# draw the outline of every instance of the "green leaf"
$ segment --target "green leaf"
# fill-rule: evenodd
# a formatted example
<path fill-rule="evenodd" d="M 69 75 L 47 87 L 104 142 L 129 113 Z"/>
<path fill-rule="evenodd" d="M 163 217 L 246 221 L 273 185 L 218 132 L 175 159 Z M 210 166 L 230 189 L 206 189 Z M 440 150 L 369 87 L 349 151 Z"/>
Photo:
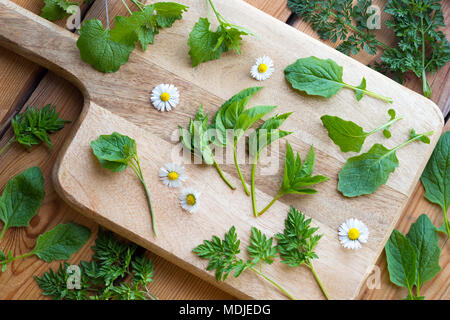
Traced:
<path fill-rule="evenodd" d="M 360 152 L 363 145 L 367 136 L 362 127 L 351 121 L 347 121 L 340 118 L 336 116 L 325 115 L 321 117 L 321 119 L 324 126 L 327 130 L 329 136 L 333 141 L 339 147 L 342 152 L 347 152 L 351 151 L 356 152 Z"/>
<path fill-rule="evenodd" d="M 61 224 L 39 236 L 35 247 L 32 252 L 34 254 L 44 261 L 49 262 L 56 260 L 66 260 L 70 258 L 72 254 L 78 251 L 86 242 L 90 236 L 90 231 L 88 228 L 71 223 L 67 224 Z"/>
<path fill-rule="evenodd" d="M 318 257 L 314 250 L 322 236 L 315 234 L 319 229 L 316 227 L 311 227 L 311 219 L 306 219 L 305 215 L 300 211 L 291 206 L 285 221 L 285 227 L 282 233 L 275 235 L 275 237 L 278 241 L 277 247 L 279 251 L 282 262 L 292 267 L 297 267 L 303 264 L 310 264 L 312 260 L 318 258 Z"/>
<path fill-rule="evenodd" d="M 313 146 L 311 146 L 309 153 L 303 164 L 302 165 L 300 156 L 297 152 L 295 159 L 291 145 L 286 141 L 286 156 L 284 174 L 279 193 L 283 194 L 309 194 L 316 193 L 316 190 L 303 188 L 306 187 L 327 181 L 329 178 L 321 175 L 312 176 L 313 170 L 314 169 L 315 155 Z"/>
<path fill-rule="evenodd" d="M 419 288 L 427 281 L 431 280 L 441 269 L 439 265 L 439 261 L 441 250 L 439 246 L 439 240 L 435 226 L 432 223 L 427 215 L 423 214 L 412 224 L 406 237 L 414 248 L 417 258 L 417 274 L 415 284 Z"/>
<path fill-rule="evenodd" d="M 353 197 L 371 193 L 387 182 L 389 175 L 400 165 L 396 156 L 395 149 L 388 149 L 380 144 L 374 144 L 369 151 L 360 155 L 349 158 L 341 170 L 339 174 L 338 190 L 346 197 Z"/>
<path fill-rule="evenodd" d="M 391 282 L 398 286 L 405 287 L 411 290 L 416 281 L 417 256 L 414 248 L 406 237 L 397 230 L 394 230 L 389 239 L 385 247 L 387 259 L 388 268 Z"/>
<path fill-rule="evenodd" d="M 62 129 L 68 121 L 61 119 L 55 109 L 57 108 L 48 104 L 41 109 L 29 106 L 24 113 L 16 115 L 11 121 L 16 141 L 29 149 L 33 145 L 37 145 L 44 141 L 51 150 L 53 147 L 49 135 Z"/>
<path fill-rule="evenodd" d="M 78 5 L 78 3 L 76 2 L 71 2 L 64 0 L 44 0 L 45 5 L 42 9 L 41 13 L 41 17 L 42 17 L 51 21 L 54 21 L 62 19 L 69 15 L 73 13 L 69 9 L 70 6 L 74 5 Z"/>
<path fill-rule="evenodd" d="M 189 35 L 188 44 L 190 48 L 189 54 L 192 62 L 192 66 L 194 67 L 204 62 L 219 59 L 223 53 L 233 49 L 240 55 L 240 51 L 242 36 L 251 34 L 249 31 L 241 27 L 219 21 L 219 26 L 216 31 L 210 31 L 210 21 L 206 18 L 200 18 Z"/>
<path fill-rule="evenodd" d="M 101 135 L 98 139 L 91 142 L 91 147 L 94 154 L 100 162 L 103 167 L 115 172 L 124 171 L 127 167 L 129 162 L 136 156 L 137 152 L 136 141 L 127 136 L 122 135 L 119 133 L 115 132 L 110 135 Z"/>
<path fill-rule="evenodd" d="M 440 138 L 422 174 L 421 179 L 426 192 L 425 196 L 430 202 L 440 205 L 445 215 L 447 213 L 450 202 L 450 131 L 446 131 Z M 447 228 L 439 229 L 444 231 L 448 232 L 448 225 Z"/>
<path fill-rule="evenodd" d="M 329 98 L 337 93 L 341 88 L 346 87 L 355 91 L 358 102 L 362 98 L 363 94 L 367 94 L 391 103 L 393 99 L 379 95 L 366 90 L 366 82 L 364 78 L 358 87 L 353 86 L 343 82 L 343 68 L 334 61 L 330 59 L 323 60 L 313 56 L 305 58 L 300 58 L 294 63 L 288 66 L 284 71 L 287 81 L 291 84 L 293 88 L 304 92 L 309 95 L 320 96 L 327 98 Z"/>
<path fill-rule="evenodd" d="M 342 80 L 343 72 L 343 68 L 330 59 L 324 60 L 311 56 L 312 57 L 298 59 L 295 63 L 286 67 L 285 72 L 286 79 L 291 83 L 292 87 L 298 90 L 303 91 L 310 95 L 322 96 L 328 98 L 337 93 L 344 85 Z"/>
<path fill-rule="evenodd" d="M 0 220 L 2 220 L 4 224 L 4 229 L 11 227 L 24 227 L 29 225 L 30 221 L 36 214 L 42 203 L 45 194 L 44 187 L 44 181 L 41 169 L 38 167 L 31 167 L 8 181 L 0 199 Z"/>
<path fill-rule="evenodd" d="M 109 29 L 104 31 L 101 21 L 95 18 L 90 20 L 84 21 L 79 31 L 80 36 L 77 41 L 77 46 L 80 52 L 82 60 L 88 63 L 96 69 L 104 73 L 115 72 L 128 61 L 130 53 L 134 50 L 134 37 L 123 37 L 121 42 L 112 41 Z"/>
<path fill-rule="evenodd" d="M 160 28 L 167 28 L 172 26 L 175 21 L 182 19 L 183 12 L 187 11 L 188 7 L 184 5 L 178 3 L 172 2 L 157 2 L 152 4 L 156 12 L 156 19 L 157 23 Z"/>
<path fill-rule="evenodd" d="M 272 246 L 273 238 L 268 238 L 258 229 L 253 226 L 251 230 L 252 234 L 250 240 L 250 244 L 247 248 L 249 255 L 252 259 L 252 262 L 255 264 L 262 262 L 269 263 L 267 264 L 272 264 L 277 255 L 277 250 L 276 246 Z"/>
<path fill-rule="evenodd" d="M 388 109 L 388 115 L 390 116 L 390 120 L 386 123 L 376 128 L 369 132 L 365 132 L 362 127 L 351 121 L 347 121 L 338 117 L 334 116 L 325 115 L 321 117 L 322 123 L 327 130 L 329 136 L 335 144 L 339 146 L 342 152 L 347 152 L 351 151 L 356 152 L 360 152 L 366 138 L 382 129 L 385 138 L 389 138 L 391 134 L 389 130 L 390 126 L 395 122 L 401 119 L 402 117 L 396 118 L 396 114 L 394 109 Z"/>
<path fill-rule="evenodd" d="M 366 79 L 363 77 L 361 84 L 357 87 L 356 86 L 355 92 L 357 101 L 359 101 L 363 98 L 364 92 L 358 89 L 366 90 Z"/>

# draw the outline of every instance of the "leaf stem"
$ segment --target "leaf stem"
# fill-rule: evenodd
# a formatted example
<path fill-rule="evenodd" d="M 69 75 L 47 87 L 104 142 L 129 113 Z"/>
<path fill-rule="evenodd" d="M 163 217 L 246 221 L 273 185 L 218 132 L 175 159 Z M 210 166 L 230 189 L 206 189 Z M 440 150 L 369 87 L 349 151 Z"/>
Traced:
<path fill-rule="evenodd" d="M 124 5 L 131 16 L 132 12 L 124 0 L 121 0 Z M 132 2 L 134 3 L 133 0 Z M 108 0 L 104 0 L 106 1 Z"/>
<path fill-rule="evenodd" d="M 25 258 L 34 254 L 34 252 L 32 251 L 29 252 L 20 256 L 12 257 L 11 257 L 5 260 L 1 261 L 0 260 L 0 265 L 4 265 L 14 261 L 17 260 Z"/>
<path fill-rule="evenodd" d="M 151 215 L 152 223 L 152 228 L 156 238 L 157 236 L 156 225 L 154 212 L 151 200 L 151 196 L 145 181 L 137 154 L 136 154 L 134 158 L 132 159 L 137 163 L 135 164 L 130 161 L 130 163 L 129 163 L 133 170 L 136 174 L 144 188 L 148 202 L 149 207 Z"/>
<path fill-rule="evenodd" d="M 216 9 L 212 1 L 213 0 L 207 0 L 209 3 L 218 21 L 218 22 L 222 24 L 223 22 L 227 23 L 227 22 Z"/>
<path fill-rule="evenodd" d="M 0 241 L 1 241 L 7 229 L 6 225 L 4 225 L 2 230 L 0 234 Z"/>
<path fill-rule="evenodd" d="M 402 117 L 398 117 L 393 119 L 381 126 L 372 130 L 372 131 L 366 133 L 365 136 L 369 136 L 376 132 L 377 132 L 386 128 L 387 127 L 391 126 L 391 125 L 400 120 L 404 118 Z"/>
<path fill-rule="evenodd" d="M 144 11 L 144 10 L 141 6 L 139 2 L 135 0 L 131 0 L 131 1 L 136 7 L 142 11 Z"/>
<path fill-rule="evenodd" d="M 251 177 L 251 191 L 252 205 L 254 216 L 257 217 L 258 215 L 256 200 L 255 189 L 255 174 L 257 162 L 258 162 L 259 154 L 257 154 L 254 160 L 254 162 L 252 166 Z"/>
<path fill-rule="evenodd" d="M 297 300 L 283 288 L 277 283 L 275 281 L 271 279 L 263 273 L 259 271 L 253 267 L 250 267 L 250 269 L 262 277 L 267 281 L 276 287 L 288 297 L 292 300 Z"/>
<path fill-rule="evenodd" d="M 10 145 L 16 141 L 16 139 L 14 135 L 0 150 L 0 156 L 8 149 Z"/>
<path fill-rule="evenodd" d="M 392 98 L 386 97 L 364 89 L 358 88 L 356 87 L 343 82 L 342 84 L 346 87 L 352 89 L 356 91 L 361 91 L 370 96 L 378 98 L 385 101 L 389 103 L 393 103 L 393 102 Z"/>
<path fill-rule="evenodd" d="M 313 274 L 315 279 L 327 300 L 331 300 L 331 299 L 321 281 L 312 264 L 312 262 L 308 262 L 310 263 L 306 263 L 306 266 L 311 270 Z"/>
<path fill-rule="evenodd" d="M 258 217 L 267 211 L 276 201 L 284 195 L 284 194 L 280 189 L 277 194 L 267 206 L 258 213 L 257 214 L 256 216 Z"/>
<path fill-rule="evenodd" d="M 425 136 L 428 136 L 433 134 L 434 132 L 432 131 L 431 131 L 421 134 L 418 135 L 397 146 L 395 148 L 391 149 L 391 152 L 395 151 L 407 145 L 412 142 L 417 140 Z"/>
<path fill-rule="evenodd" d="M 236 145 L 236 143 L 233 148 L 234 158 L 235 165 L 238 172 L 238 174 L 242 183 L 245 192 L 247 196 L 250 196 L 250 193 L 246 185 L 245 181 L 241 172 L 240 167 L 237 160 Z"/>
<path fill-rule="evenodd" d="M 222 171 L 217 163 L 215 159 L 213 159 L 214 163 L 213 164 L 219 174 L 224 182 L 233 190 L 237 189 L 236 188 L 236 187 L 229 182 L 224 175 Z"/>
<path fill-rule="evenodd" d="M 448 209 L 449 208 L 445 208 L 443 211 L 444 215 L 444 221 L 447 233 L 447 236 L 450 236 L 450 227 L 447 215 Z"/>

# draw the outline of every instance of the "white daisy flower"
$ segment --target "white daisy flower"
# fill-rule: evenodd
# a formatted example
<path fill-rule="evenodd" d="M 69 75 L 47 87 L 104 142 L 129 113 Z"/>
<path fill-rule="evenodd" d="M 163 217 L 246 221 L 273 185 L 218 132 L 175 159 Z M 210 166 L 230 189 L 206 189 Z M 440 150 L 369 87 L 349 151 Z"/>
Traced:
<path fill-rule="evenodd" d="M 252 77 L 259 81 L 265 80 L 269 78 L 271 76 L 275 69 L 274 70 L 274 65 L 272 59 L 267 56 L 265 56 L 257 58 L 255 65 L 253 65 L 250 71 Z"/>
<path fill-rule="evenodd" d="M 199 198 L 200 194 L 198 192 L 191 188 L 186 188 L 181 191 L 180 197 L 179 197 L 182 208 L 191 213 L 195 212 L 198 208 L 199 204 Z"/>
<path fill-rule="evenodd" d="M 369 235 L 369 231 L 367 227 L 364 223 L 357 219 L 351 218 L 346 221 L 340 225 L 338 235 L 340 242 L 344 248 L 353 249 L 357 249 L 361 248 L 361 243 L 366 243 L 368 239 Z"/>
<path fill-rule="evenodd" d="M 163 183 L 168 186 L 172 188 L 176 188 L 180 186 L 186 179 L 186 175 L 184 167 L 181 166 L 177 164 L 169 163 L 164 166 L 160 168 L 159 173 L 160 178 Z"/>
<path fill-rule="evenodd" d="M 179 94 L 178 90 L 174 85 L 170 84 L 160 84 L 153 89 L 151 96 L 151 100 L 154 107 L 158 110 L 163 112 L 166 111 L 170 111 L 171 109 L 176 107 L 179 102 Z"/>

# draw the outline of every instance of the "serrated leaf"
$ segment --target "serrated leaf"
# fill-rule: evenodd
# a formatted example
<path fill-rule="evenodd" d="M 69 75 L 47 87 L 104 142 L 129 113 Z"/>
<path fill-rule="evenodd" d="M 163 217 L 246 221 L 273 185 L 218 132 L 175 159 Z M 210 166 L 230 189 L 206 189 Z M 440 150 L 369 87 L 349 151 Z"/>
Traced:
<path fill-rule="evenodd" d="M 80 52 L 81 59 L 89 64 L 99 71 L 106 73 L 116 72 L 120 67 L 128 61 L 130 53 L 132 52 L 135 46 L 134 43 L 134 37 L 123 37 L 121 42 L 117 42 L 111 39 L 110 31 L 103 29 L 103 26 L 100 20 L 94 18 L 90 20 L 84 21 L 79 31 L 80 36 L 77 41 L 77 46 Z"/>
<path fill-rule="evenodd" d="M 42 9 L 41 13 L 41 17 L 42 17 L 51 21 L 54 21 L 62 19 L 71 14 L 73 12 L 69 12 L 69 7 L 73 5 L 77 6 L 79 4 L 76 2 L 71 2 L 64 0 L 44 0 L 44 6 Z"/>
<path fill-rule="evenodd" d="M 39 236 L 35 247 L 32 252 L 34 254 L 44 261 L 49 262 L 56 260 L 66 260 L 70 258 L 72 254 L 78 251 L 86 242 L 90 236 L 90 231 L 88 228 L 71 223 L 67 224 L 61 224 Z"/>

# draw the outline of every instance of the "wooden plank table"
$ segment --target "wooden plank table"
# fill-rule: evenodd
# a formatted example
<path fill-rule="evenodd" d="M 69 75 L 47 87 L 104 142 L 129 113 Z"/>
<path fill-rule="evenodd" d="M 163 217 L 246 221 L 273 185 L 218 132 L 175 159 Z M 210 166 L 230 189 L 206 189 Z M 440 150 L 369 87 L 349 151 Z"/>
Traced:
<path fill-rule="evenodd" d="M 10 249 L 16 254 L 28 251 L 33 247 L 38 235 L 62 222 L 73 221 L 87 226 L 94 231 L 89 241 L 80 251 L 72 256 L 69 263 L 77 263 L 81 260 L 89 260 L 92 254 L 91 247 L 95 240 L 98 226 L 68 207 L 55 193 L 51 181 L 51 170 L 58 153 L 71 129 L 70 123 L 63 130 L 51 136 L 55 148 L 53 152 L 44 147 L 32 148 L 31 152 L 26 152 L 22 147 L 15 145 L 0 157 L 0 191 L 10 178 L 27 168 L 36 165 L 42 168 L 45 178 L 46 196 L 38 215 L 33 218 L 28 228 L 12 228 L 8 230 L 0 246 L 5 251 Z M 80 92 L 69 83 L 50 72 L 0 47 L 0 148 L 8 141 L 12 134 L 9 124 L 11 117 L 30 105 L 41 107 L 49 103 L 57 106 L 62 118 L 75 121 L 79 115 L 83 104 L 83 98 Z M 150 291 L 161 299 L 233 299 L 233 297 L 159 257 L 149 253 L 155 260 L 155 280 L 149 287 Z M 58 262 L 46 263 L 33 257 L 13 262 L 5 273 L 0 275 L 0 299 L 44 299 L 33 277 L 58 266 Z M 363 286 L 359 298 L 364 299 L 402 299 L 406 294 L 406 290 L 390 284 L 384 253 L 378 260 L 374 273 L 368 278 L 368 286 Z M 411 224 L 421 213 L 426 213 L 437 226 L 442 223 L 442 213 L 439 207 L 431 204 L 423 197 L 424 189 L 419 182 L 397 226 L 400 231 L 407 232 Z M 316 34 L 304 22 L 292 15 L 286 5 L 286 0 L 246 0 L 247 2 L 302 31 L 317 38 Z M 428 79 L 433 91 L 432 99 L 443 111 L 444 115 L 448 115 L 450 108 L 450 88 L 449 73 L 450 63 Z M 435 279 L 424 286 L 423 291 L 427 299 L 450 299 L 450 268 L 444 268 Z M 82 13 L 87 19 L 95 17 L 105 22 L 105 15 L 103 1 L 98 0 L 91 4 L 82 4 Z M 42 0 L 13 0 L 30 11 L 39 14 L 43 4 Z M 441 237 L 442 253 L 440 263 L 443 268 L 450 263 L 450 251 L 446 238 Z M 120 0 L 110 1 L 110 16 L 127 14 Z M 442 1 L 447 27 L 445 32 L 450 38 L 450 2 Z M 406 86 L 420 92 L 421 84 L 415 77 L 407 76 Z M 362 53 L 354 58 L 366 64 L 377 58 Z M 385 42 L 393 41 L 392 35 L 384 29 L 377 31 Z M 374 287 L 373 280 L 379 276 L 379 285 Z M 443 130 L 448 131 L 450 127 L 448 122 Z M 374 2 L 381 5 L 384 1 L 379 0 Z M 58 25 L 64 25 L 65 21 L 59 21 Z M 335 47 L 337 44 L 327 43 Z"/>

